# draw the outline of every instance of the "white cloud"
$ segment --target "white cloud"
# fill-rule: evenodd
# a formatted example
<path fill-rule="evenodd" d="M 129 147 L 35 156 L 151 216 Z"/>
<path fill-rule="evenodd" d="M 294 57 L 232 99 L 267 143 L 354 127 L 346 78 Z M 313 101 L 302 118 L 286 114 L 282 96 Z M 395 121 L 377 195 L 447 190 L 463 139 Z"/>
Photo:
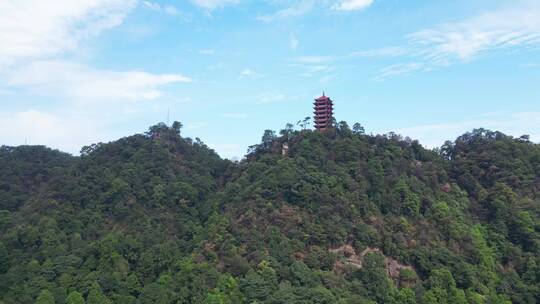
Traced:
<path fill-rule="evenodd" d="M 191 78 L 178 74 L 153 74 L 141 71 L 126 71 L 100 70 L 79 64 L 56 60 L 35 61 L 7 74 L 5 84 L 9 87 L 21 87 L 33 90 L 39 94 L 57 96 L 62 96 L 80 101 L 126 101 L 151 100 L 160 97 L 162 93 L 161 87 L 170 84 L 186 82 L 190 82 Z"/>
<path fill-rule="evenodd" d="M 469 62 L 482 56 L 500 50 L 512 51 L 535 50 L 540 49 L 540 5 L 536 2 L 526 2 L 526 5 L 516 5 L 487 12 L 456 22 L 445 23 L 406 35 L 407 43 L 401 46 L 384 47 L 379 49 L 355 52 L 350 54 L 344 58 L 363 57 L 404 57 L 414 62 L 398 63 L 385 68 L 377 78 L 380 79 L 397 75 L 406 75 L 416 71 L 427 71 L 457 63 Z"/>
<path fill-rule="evenodd" d="M 409 137 L 419 140 L 421 144 L 431 148 L 438 147 L 442 145 L 447 140 L 452 140 L 461 135 L 476 128 L 484 128 L 502 132 L 509 135 L 516 137 L 526 134 L 531 136 L 531 140 L 535 142 L 540 142 L 540 112 L 519 112 L 510 114 L 500 113 L 487 113 L 484 115 L 461 121 L 427 125 L 422 125 L 398 129 L 396 132 Z"/>
<path fill-rule="evenodd" d="M 118 129 L 108 128 L 122 119 L 116 116 L 137 114 L 149 109 L 146 103 L 113 103 L 125 101 L 155 100 L 163 96 L 167 85 L 190 82 L 190 78 L 177 73 L 159 74 L 136 70 L 97 69 L 87 65 L 66 60 L 66 55 L 76 55 L 84 41 L 121 24 L 132 9 L 136 6 L 137 0 L 86 0 L 51 2 L 37 0 L 19 1 L 0 1 L 0 92 L 3 96 L 2 103 L 17 102 L 13 99 L 18 91 L 26 95 L 43 99 L 40 103 L 52 101 L 47 108 L 56 110 L 39 111 L 31 108 L 23 111 L 0 110 L 0 143 L 14 145 L 23 144 L 25 137 L 29 144 L 43 144 L 76 154 L 81 146 L 100 141 L 109 140 Z M 174 13 L 173 9 L 163 6 L 156 7 L 152 2 L 141 3 L 150 9 L 158 8 L 164 13 Z"/>
<path fill-rule="evenodd" d="M 298 67 L 304 71 L 299 75 L 306 77 L 320 76 L 329 72 L 335 69 L 335 67 L 328 64 L 331 62 L 338 61 L 342 59 L 342 57 L 334 56 L 326 56 L 311 55 L 307 56 L 302 56 L 291 59 L 295 62 L 289 66 L 294 67 Z"/>
<path fill-rule="evenodd" d="M 341 1 L 332 7 L 332 9 L 336 10 L 347 11 L 359 10 L 364 9 L 371 5 L 373 2 L 373 0 L 345 0 Z"/>
<path fill-rule="evenodd" d="M 348 57 L 364 57 L 368 58 L 375 57 L 395 57 L 409 54 L 410 52 L 406 49 L 403 47 L 384 47 L 378 49 L 363 51 L 359 51 L 351 53 Z"/>
<path fill-rule="evenodd" d="M 294 4 L 290 6 L 280 10 L 272 14 L 264 15 L 256 17 L 256 19 L 262 21 L 266 22 L 270 22 L 276 20 L 283 19 L 305 15 L 316 8 L 319 7 L 327 8 L 329 4 L 337 1 L 305 0 L 302 0 L 293 2 Z M 347 11 L 360 10 L 366 8 L 372 4 L 374 0 L 341 0 L 336 4 L 330 7 L 331 9 L 341 11 Z"/>
<path fill-rule="evenodd" d="M 0 112 L 0 143 L 8 145 L 20 145 L 26 143 L 30 145 L 44 145 L 77 155 L 82 146 L 101 141 L 113 139 L 104 136 L 102 127 L 96 123 L 97 120 L 90 120 L 84 116 L 62 113 L 50 113 L 33 110 L 13 113 L 9 112 Z"/>
<path fill-rule="evenodd" d="M 239 78 L 242 79 L 247 79 L 245 78 L 254 79 L 258 79 L 263 77 L 266 75 L 257 72 L 251 69 L 247 68 L 240 72 Z"/>
<path fill-rule="evenodd" d="M 457 23 L 446 23 L 432 29 L 423 30 L 410 35 L 411 43 L 419 49 L 420 55 L 435 63 L 445 63 L 456 60 L 465 61 L 470 60 L 488 51 L 507 48 L 527 47 L 540 44 L 540 8 L 522 8 L 505 9 L 482 14 Z"/>
<path fill-rule="evenodd" d="M 266 22 L 270 22 L 277 19 L 283 19 L 303 15 L 311 11 L 314 5 L 314 1 L 310 0 L 305 0 L 297 2 L 291 6 L 284 9 L 280 10 L 273 14 L 267 15 L 259 16 L 255 19 Z"/>
<path fill-rule="evenodd" d="M 191 0 L 191 2 L 195 5 L 205 9 L 211 10 L 223 7 L 229 5 L 234 5 L 239 3 L 239 0 Z"/>
<path fill-rule="evenodd" d="M 256 98 L 259 101 L 257 102 L 263 104 L 267 103 L 270 103 L 277 102 L 285 100 L 286 96 L 284 94 L 278 93 L 274 93 L 269 92 L 261 94 Z"/>
<path fill-rule="evenodd" d="M 334 68 L 330 66 L 324 65 L 299 65 L 306 70 L 301 75 L 301 76 L 306 77 L 320 76 L 328 73 L 334 70 Z"/>
<path fill-rule="evenodd" d="M 158 3 L 153 2 L 149 1 L 143 1 L 142 3 L 144 7 L 145 7 L 154 11 L 167 14 L 170 15 L 178 15 L 179 13 L 178 9 L 174 6 L 170 5 L 161 5 Z"/>
<path fill-rule="evenodd" d="M 47 1 L 35 0 L 23 1 L 0 1 L 0 66 L 13 63 L 19 60 L 57 55 L 76 48 L 82 39 L 96 35 L 105 30 L 119 25 L 135 4 L 135 0 L 86 0 L 68 1 L 55 5 Z"/>
<path fill-rule="evenodd" d="M 379 71 L 379 75 L 374 80 L 383 80 L 389 77 L 400 75 L 410 75 L 412 72 L 429 69 L 422 63 L 416 62 L 409 63 L 402 63 L 389 66 L 384 68 Z"/>
<path fill-rule="evenodd" d="M 321 83 L 327 83 L 335 79 L 337 77 L 334 75 L 326 75 L 319 79 L 320 84 Z"/>

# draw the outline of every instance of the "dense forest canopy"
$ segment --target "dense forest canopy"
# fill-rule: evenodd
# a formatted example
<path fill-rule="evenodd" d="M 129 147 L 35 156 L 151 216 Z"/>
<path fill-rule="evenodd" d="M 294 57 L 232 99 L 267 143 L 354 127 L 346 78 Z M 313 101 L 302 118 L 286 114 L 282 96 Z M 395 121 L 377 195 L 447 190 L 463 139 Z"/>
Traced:
<path fill-rule="evenodd" d="M 473 130 L 433 151 L 423 148 L 418 142 L 393 134 L 368 136 L 359 123 L 350 128 L 344 121 L 327 131 L 296 130 L 289 123 L 281 132 L 265 131 L 260 144 L 254 145 L 240 163 L 222 159 L 200 140 L 181 137 L 181 124 L 176 122 L 170 127 L 162 123 L 151 127 L 147 133 L 126 137 L 111 143 L 86 146 L 77 157 L 41 146 L 0 147 L 0 304 L 197 303 L 321 303 L 471 303 L 540 303 L 540 145 L 531 142 L 527 136 L 517 138 L 483 129 Z"/>

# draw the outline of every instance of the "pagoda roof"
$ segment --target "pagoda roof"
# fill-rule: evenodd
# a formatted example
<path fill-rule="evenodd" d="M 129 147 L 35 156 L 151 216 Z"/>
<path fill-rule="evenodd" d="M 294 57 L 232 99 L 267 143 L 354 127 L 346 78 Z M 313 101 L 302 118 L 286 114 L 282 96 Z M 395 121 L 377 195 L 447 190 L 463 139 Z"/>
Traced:
<path fill-rule="evenodd" d="M 315 101 L 325 101 L 330 100 L 330 98 L 326 96 L 325 95 L 323 91 L 323 95 L 315 99 Z"/>
<path fill-rule="evenodd" d="M 316 97 L 315 101 L 323 101 L 330 100 L 330 98 L 326 96 L 322 96 L 317 98 Z"/>

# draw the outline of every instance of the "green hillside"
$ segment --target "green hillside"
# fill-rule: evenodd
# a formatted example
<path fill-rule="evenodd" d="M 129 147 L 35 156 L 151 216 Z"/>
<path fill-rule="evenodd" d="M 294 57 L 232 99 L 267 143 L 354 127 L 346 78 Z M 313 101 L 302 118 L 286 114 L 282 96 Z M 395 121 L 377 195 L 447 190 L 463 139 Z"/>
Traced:
<path fill-rule="evenodd" d="M 171 127 L 161 124 L 151 127 L 147 133 L 130 136 L 114 142 L 83 147 L 80 158 L 41 146 L 1 147 L 0 156 L 0 304 L 31 303 L 161 303 L 288 303 L 540 303 L 540 145 L 530 142 L 526 136 L 516 138 L 483 129 L 474 130 L 435 150 L 427 150 L 417 142 L 394 134 L 366 136 L 358 123 L 351 130 L 344 121 L 326 132 L 295 130 L 289 125 L 278 134 L 268 130 L 240 163 L 223 160 L 200 140 L 180 137 L 181 124 L 176 122 Z"/>

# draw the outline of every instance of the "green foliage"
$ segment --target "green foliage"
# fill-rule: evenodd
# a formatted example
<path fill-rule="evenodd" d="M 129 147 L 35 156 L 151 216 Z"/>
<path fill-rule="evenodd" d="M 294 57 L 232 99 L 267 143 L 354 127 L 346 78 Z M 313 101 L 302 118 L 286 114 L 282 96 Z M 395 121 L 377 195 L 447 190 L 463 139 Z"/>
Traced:
<path fill-rule="evenodd" d="M 34 303 L 37 304 L 54 304 L 55 302 L 55 300 L 53 294 L 48 290 L 43 290 L 36 299 Z"/>
<path fill-rule="evenodd" d="M 66 304 L 84 304 L 85 302 L 83 297 L 82 294 L 76 291 L 74 291 L 70 293 L 66 299 Z"/>
<path fill-rule="evenodd" d="M 107 304 L 112 303 L 103 293 L 99 284 L 95 283 L 94 283 L 90 289 L 90 290 L 87 297 L 87 304 Z"/>
<path fill-rule="evenodd" d="M 359 277 L 362 282 L 368 297 L 373 300 L 379 303 L 389 303 L 391 300 L 395 291 L 393 286 L 386 273 L 384 266 L 384 258 L 381 254 L 375 253 L 369 253 L 364 258 L 363 268 L 359 272 Z"/>
<path fill-rule="evenodd" d="M 38 146 L 0 147 L 0 304 L 61 303 L 73 304 L 134 303 L 292 303 L 540 303 L 540 147 L 524 137 L 516 139 L 498 132 L 476 129 L 433 151 L 425 149 L 417 142 L 394 133 L 369 136 L 360 124 L 334 123 L 334 127 L 324 132 L 309 131 L 309 118 L 299 121 L 299 131 L 290 123 L 279 133 L 266 129 L 260 143 L 252 147 L 245 160 L 235 163 L 222 159 L 199 139 L 181 138 L 182 123 L 152 125 L 147 133 L 83 147 L 80 158 Z M 281 150 L 286 142 L 289 149 L 285 156 Z"/>

